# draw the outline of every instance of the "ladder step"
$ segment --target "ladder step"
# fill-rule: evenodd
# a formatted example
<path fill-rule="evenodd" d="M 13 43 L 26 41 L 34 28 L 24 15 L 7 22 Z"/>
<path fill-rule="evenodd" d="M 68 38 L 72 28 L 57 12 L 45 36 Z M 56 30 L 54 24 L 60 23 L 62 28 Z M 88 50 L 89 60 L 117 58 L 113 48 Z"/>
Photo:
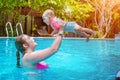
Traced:
<path fill-rule="evenodd" d="M 12 24 L 9 22 L 7 22 L 5 28 L 6 26 L 6 33 L 8 38 L 9 36 L 8 29 L 8 25 L 9 25 L 12 35 L 13 38 L 13 31 Z"/>
<path fill-rule="evenodd" d="M 18 27 L 19 25 L 22 35 L 23 33 L 23 31 L 21 23 L 17 23 L 16 26 L 16 32 L 18 37 L 19 35 L 18 31 Z"/>

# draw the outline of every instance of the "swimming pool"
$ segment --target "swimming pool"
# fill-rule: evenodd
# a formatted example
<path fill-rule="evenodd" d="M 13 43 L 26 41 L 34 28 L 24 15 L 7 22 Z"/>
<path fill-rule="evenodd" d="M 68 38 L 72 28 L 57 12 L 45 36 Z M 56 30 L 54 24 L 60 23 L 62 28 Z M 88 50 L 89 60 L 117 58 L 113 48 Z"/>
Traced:
<path fill-rule="evenodd" d="M 59 50 L 56 54 L 45 60 L 49 65 L 51 67 L 45 70 L 36 70 L 24 68 L 17 68 L 16 65 L 16 50 L 14 44 L 15 38 L 0 38 L 0 80 L 114 80 L 115 78 L 115 76 L 120 69 L 120 41 L 118 40 L 90 40 L 89 42 L 85 42 L 85 40 L 83 39 L 63 39 L 63 41 Z M 53 41 L 53 39 L 51 38 L 35 38 L 35 41 L 39 44 L 36 48 L 36 50 L 39 49 L 43 49 L 50 46 Z"/>

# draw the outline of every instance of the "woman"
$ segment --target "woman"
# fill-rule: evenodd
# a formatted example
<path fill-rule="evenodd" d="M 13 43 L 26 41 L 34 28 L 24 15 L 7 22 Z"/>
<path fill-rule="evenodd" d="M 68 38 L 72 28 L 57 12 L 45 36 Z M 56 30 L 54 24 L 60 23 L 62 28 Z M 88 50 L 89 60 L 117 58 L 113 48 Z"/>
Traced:
<path fill-rule="evenodd" d="M 22 60 L 23 66 L 31 68 L 37 68 L 39 69 L 48 68 L 48 65 L 46 63 L 42 62 L 42 61 L 56 52 L 57 52 L 57 51 L 59 48 L 60 44 L 62 40 L 64 29 L 65 28 L 61 27 L 58 34 L 55 39 L 52 45 L 48 48 L 41 50 L 34 51 L 35 47 L 36 47 L 37 43 L 35 43 L 33 37 L 31 37 L 27 35 L 23 34 L 17 37 L 15 43 L 15 44 L 17 51 L 17 66 L 21 65 L 20 64 L 20 56 L 19 52 L 23 53 L 22 54 Z M 58 25 L 63 26 L 65 25 L 60 23 L 60 24 Z"/>

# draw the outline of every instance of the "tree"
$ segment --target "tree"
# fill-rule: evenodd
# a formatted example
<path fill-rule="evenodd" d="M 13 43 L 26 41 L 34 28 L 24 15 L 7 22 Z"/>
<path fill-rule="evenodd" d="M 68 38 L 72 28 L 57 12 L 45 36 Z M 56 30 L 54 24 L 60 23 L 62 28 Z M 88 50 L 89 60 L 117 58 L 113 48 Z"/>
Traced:
<path fill-rule="evenodd" d="M 106 38 L 109 34 L 112 28 L 112 24 L 114 24 L 114 23 L 117 19 L 118 17 L 119 19 L 120 14 L 116 12 L 119 10 L 120 10 L 120 7 L 117 6 L 120 5 L 120 0 L 113 0 L 115 1 L 108 0 L 86 0 L 87 2 L 95 8 L 94 16 L 94 20 L 97 27 L 98 25 L 98 29 L 101 35 L 99 36 L 102 38 Z M 116 18 L 113 17 L 117 16 L 116 17 Z"/>

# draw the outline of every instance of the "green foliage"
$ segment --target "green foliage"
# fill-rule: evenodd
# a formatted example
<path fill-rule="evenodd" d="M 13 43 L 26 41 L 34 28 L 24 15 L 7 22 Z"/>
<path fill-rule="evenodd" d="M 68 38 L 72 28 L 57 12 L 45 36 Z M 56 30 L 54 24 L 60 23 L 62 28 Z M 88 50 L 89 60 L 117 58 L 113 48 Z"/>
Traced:
<path fill-rule="evenodd" d="M 10 15 L 11 13 L 13 17 L 16 17 L 16 15 L 18 16 L 19 14 L 17 10 L 15 10 L 15 8 L 20 7 L 27 6 L 31 7 L 36 10 L 38 10 L 41 14 L 41 16 L 43 12 L 47 9 L 52 9 L 56 12 L 54 13 L 59 17 L 64 18 L 66 20 L 75 20 L 79 21 L 87 19 L 89 17 L 89 13 L 93 11 L 94 11 L 93 7 L 91 6 L 86 3 L 82 3 L 78 0 L 68 0 L 70 1 L 66 0 L 68 1 L 64 0 L 28 0 L 28 2 L 25 1 L 27 0 L 10 0 L 4 1 L 6 0 L 0 0 L 0 8 L 1 12 L 0 13 L 6 14 L 6 15 L 10 13 Z"/>
<path fill-rule="evenodd" d="M 7 22 L 8 15 L 11 15 L 12 19 L 16 22 L 17 19 L 18 21 L 20 14 L 18 11 L 19 8 L 26 5 L 26 1 L 24 0 L 6 0 L 8 1 L 4 0 L 0 0 L 0 14 L 4 15 L 6 17 L 1 19 L 1 20 Z M 6 20 L 3 20 L 4 19 Z"/>
<path fill-rule="evenodd" d="M 6 0 L 8 1 L 4 0 L 0 0 L 0 7 L 1 13 L 7 14 L 10 13 L 14 13 L 15 11 L 15 7 L 20 7 L 25 5 L 26 4 L 25 0 Z"/>
<path fill-rule="evenodd" d="M 0 0 L 0 12 L 1 10 L 0 14 L 4 14 L 5 17 L 5 18 L 2 18 L 6 21 L 7 21 L 6 17 L 7 19 L 9 14 L 13 16 L 12 17 L 14 21 L 15 22 L 19 22 L 20 19 L 21 21 L 20 17 L 21 19 L 20 15 L 19 10 L 20 9 L 23 7 L 27 6 L 32 8 L 40 12 L 40 15 L 42 15 L 42 14 L 46 9 L 50 9 L 54 10 L 54 11 L 56 15 L 56 16 L 68 21 L 75 21 L 80 23 L 85 20 L 89 17 L 89 13 L 94 11 L 94 8 L 89 4 L 81 2 L 81 0 L 27 0 L 29 2 L 26 2 L 26 0 L 4 0 Z"/>

